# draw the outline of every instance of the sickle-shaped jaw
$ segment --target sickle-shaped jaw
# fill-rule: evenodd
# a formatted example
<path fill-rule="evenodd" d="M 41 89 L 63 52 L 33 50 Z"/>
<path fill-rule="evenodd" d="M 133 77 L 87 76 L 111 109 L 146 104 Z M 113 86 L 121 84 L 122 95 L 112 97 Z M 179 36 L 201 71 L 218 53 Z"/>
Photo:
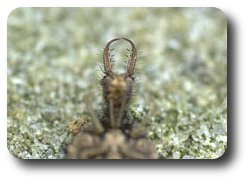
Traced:
<path fill-rule="evenodd" d="M 134 73 L 134 71 L 136 63 L 137 55 L 137 51 L 135 46 L 132 41 L 126 38 L 121 38 L 123 39 L 130 43 L 131 47 L 131 50 L 128 62 L 127 69 L 127 76 L 132 76 Z"/>
<path fill-rule="evenodd" d="M 110 45 L 114 42 L 121 39 L 125 40 L 130 43 L 131 47 L 131 50 L 128 62 L 126 75 L 130 77 L 131 76 L 134 74 L 135 64 L 136 66 L 137 51 L 135 46 L 132 41 L 126 38 L 115 38 L 117 39 L 113 39 L 107 43 L 104 49 L 103 55 L 104 73 L 111 76 L 113 75 L 112 68 L 111 60 L 110 55 Z"/>
<path fill-rule="evenodd" d="M 104 47 L 103 57 L 104 71 L 106 75 L 108 75 L 112 76 L 113 72 L 112 73 L 112 68 L 110 54 L 110 47 L 111 43 L 115 42 L 116 41 L 121 39 L 119 38 L 115 38 L 117 39 L 114 39 L 110 41 L 106 44 L 105 49 Z"/>

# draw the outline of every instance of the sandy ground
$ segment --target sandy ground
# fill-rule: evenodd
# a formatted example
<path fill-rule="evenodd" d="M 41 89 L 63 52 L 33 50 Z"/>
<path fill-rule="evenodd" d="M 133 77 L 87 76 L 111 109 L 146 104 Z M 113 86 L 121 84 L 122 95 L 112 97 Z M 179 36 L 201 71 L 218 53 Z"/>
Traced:
<path fill-rule="evenodd" d="M 148 135 L 156 145 L 158 151 L 162 158 L 187 159 L 212 159 L 220 157 L 225 152 L 227 145 L 227 25 L 226 18 L 219 10 L 210 8 L 61 8 L 20 8 L 13 11 L 8 18 L 8 66 L 7 70 L 8 78 L 8 149 L 16 157 L 25 159 L 54 158 L 63 158 L 65 154 L 65 147 L 73 138 L 68 129 L 69 123 L 74 119 L 86 117 L 86 96 L 92 92 L 92 99 L 91 103 L 97 112 L 101 112 L 102 95 L 99 80 L 103 75 L 98 66 L 101 65 L 102 53 L 103 48 L 108 41 L 117 37 L 126 37 L 133 40 L 140 53 L 135 77 L 138 83 L 130 110 L 138 121 L 147 119 L 149 123 L 147 130 Z M 117 63 L 123 56 L 117 56 Z"/>

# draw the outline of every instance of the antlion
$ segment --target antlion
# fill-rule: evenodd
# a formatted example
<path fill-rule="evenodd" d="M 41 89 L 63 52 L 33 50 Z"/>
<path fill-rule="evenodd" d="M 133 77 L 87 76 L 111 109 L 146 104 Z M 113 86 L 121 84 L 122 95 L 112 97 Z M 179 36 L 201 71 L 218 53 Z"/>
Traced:
<path fill-rule="evenodd" d="M 86 128 L 75 136 L 71 144 L 68 146 L 66 158 L 75 159 L 92 159 L 96 158 L 107 159 L 155 159 L 159 157 L 155 150 L 154 145 L 138 128 L 133 126 L 127 127 L 127 123 L 125 123 L 125 116 L 132 95 L 134 80 L 134 72 L 136 64 L 137 54 L 136 48 L 133 42 L 126 38 L 117 38 L 108 42 L 104 48 L 103 55 L 104 76 L 101 81 L 101 83 L 103 90 L 103 96 L 106 103 L 106 109 L 107 119 L 99 119 L 91 107 L 89 109 L 92 119 L 92 123 L 91 127 Z M 131 47 L 128 60 L 126 72 L 122 74 L 118 74 L 113 71 L 111 60 L 111 51 L 110 47 L 113 42 L 124 40 L 129 43 Z"/>

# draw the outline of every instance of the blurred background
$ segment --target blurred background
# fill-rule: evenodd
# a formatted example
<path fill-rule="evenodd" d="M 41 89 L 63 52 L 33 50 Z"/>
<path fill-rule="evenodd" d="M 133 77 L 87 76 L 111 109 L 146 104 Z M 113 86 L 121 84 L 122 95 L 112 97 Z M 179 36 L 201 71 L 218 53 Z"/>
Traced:
<path fill-rule="evenodd" d="M 99 68 L 102 63 L 102 52 L 105 45 L 109 40 L 118 37 L 126 37 L 133 41 L 139 51 L 139 58 L 135 75 L 137 83 L 135 95 L 130 110 L 139 121 L 147 118 L 150 124 L 147 129 L 148 136 L 155 142 L 158 151 L 162 158 L 177 159 L 212 159 L 220 157 L 226 151 L 227 137 L 227 21 L 225 16 L 220 10 L 213 8 L 19 8 L 10 13 L 8 20 L 8 58 L 7 62 L 8 86 L 8 149 L 15 156 L 19 158 L 63 158 L 65 153 L 64 148 L 71 140 L 71 136 L 68 131 L 69 122 L 77 118 L 84 117 L 86 110 L 85 97 L 89 92 L 93 93 L 92 105 L 101 112 L 102 92 L 99 81 L 103 75 Z M 125 42 L 119 42 L 117 46 L 121 44 L 130 47 Z M 121 58 L 117 56 L 117 63 Z"/>

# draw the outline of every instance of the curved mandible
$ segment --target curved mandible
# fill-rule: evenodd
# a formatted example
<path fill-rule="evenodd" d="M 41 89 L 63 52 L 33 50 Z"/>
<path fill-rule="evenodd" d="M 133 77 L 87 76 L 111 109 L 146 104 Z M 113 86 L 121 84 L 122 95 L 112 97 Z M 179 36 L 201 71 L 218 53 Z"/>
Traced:
<path fill-rule="evenodd" d="M 132 76 L 134 73 L 134 71 L 136 63 L 137 55 L 137 51 L 135 46 L 133 42 L 130 40 L 126 38 L 121 38 L 127 41 L 131 44 L 131 50 L 128 62 L 127 69 L 127 74 L 128 76 Z"/>
<path fill-rule="evenodd" d="M 113 71 L 112 73 L 112 67 L 110 57 L 110 52 L 109 48 L 111 44 L 112 43 L 118 40 L 120 40 L 120 38 L 116 38 L 114 39 L 113 39 L 107 43 L 104 49 L 103 55 L 103 59 L 104 69 L 105 74 L 110 75 L 112 75 Z"/>
<path fill-rule="evenodd" d="M 127 76 L 132 76 L 134 74 L 135 64 L 136 66 L 137 51 L 135 46 L 133 42 L 130 40 L 126 38 L 117 38 L 110 40 L 106 45 L 104 49 L 103 55 L 103 59 L 104 69 L 105 74 L 109 75 L 113 75 L 111 62 L 110 55 L 110 48 L 109 50 L 111 43 L 112 43 L 118 40 L 122 40 L 121 39 L 125 40 L 130 43 L 131 47 L 131 50 L 128 62 L 127 69 Z"/>

